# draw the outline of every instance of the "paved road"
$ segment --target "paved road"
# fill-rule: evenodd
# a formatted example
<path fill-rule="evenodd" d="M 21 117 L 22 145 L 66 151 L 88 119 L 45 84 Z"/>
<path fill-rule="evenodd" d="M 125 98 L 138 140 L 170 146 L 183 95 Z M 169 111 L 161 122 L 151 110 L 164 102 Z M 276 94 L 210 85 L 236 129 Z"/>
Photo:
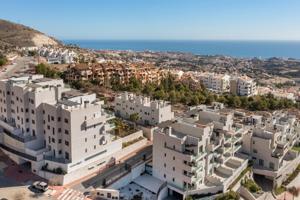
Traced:
<path fill-rule="evenodd" d="M 19 57 L 14 60 L 14 61 L 13 60 L 14 64 L 5 66 L 6 70 L 0 72 L 0 79 L 2 79 L 17 75 L 19 74 L 17 73 L 26 73 L 27 70 L 29 70 L 29 64 L 35 61 L 33 57 Z"/>
<path fill-rule="evenodd" d="M 146 147 L 138 152 L 133 156 L 125 160 L 124 162 L 117 164 L 102 171 L 97 175 L 72 187 L 73 189 L 78 190 L 82 192 L 86 192 L 89 191 L 94 188 L 101 187 L 102 187 L 103 181 L 106 182 L 110 179 L 118 178 L 123 175 L 127 173 L 128 166 L 133 166 L 142 162 L 143 162 L 144 156 L 145 154 L 147 160 L 151 158 L 152 158 L 152 145 Z"/>

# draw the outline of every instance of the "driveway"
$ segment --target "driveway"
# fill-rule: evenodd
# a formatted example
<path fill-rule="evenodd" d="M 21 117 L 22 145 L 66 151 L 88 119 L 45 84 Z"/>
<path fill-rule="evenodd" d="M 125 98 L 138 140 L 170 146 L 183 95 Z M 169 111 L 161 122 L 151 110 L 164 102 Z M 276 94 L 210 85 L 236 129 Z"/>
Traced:
<path fill-rule="evenodd" d="M 18 75 L 18 73 L 27 73 L 27 71 L 31 69 L 29 69 L 29 64 L 35 61 L 33 57 L 18 57 L 13 61 L 14 63 L 15 64 L 4 66 L 3 69 L 7 68 L 5 69 L 7 70 L 0 72 L 0 79 L 4 79 L 9 77 Z"/>

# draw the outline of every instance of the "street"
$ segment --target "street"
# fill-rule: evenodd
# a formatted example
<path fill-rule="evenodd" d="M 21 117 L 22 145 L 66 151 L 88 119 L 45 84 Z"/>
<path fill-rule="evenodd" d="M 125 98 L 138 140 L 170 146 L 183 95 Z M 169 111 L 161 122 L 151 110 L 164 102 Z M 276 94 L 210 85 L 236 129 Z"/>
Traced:
<path fill-rule="evenodd" d="M 8 65 L 3 67 L 2 69 L 3 69 L 0 73 L 0 79 L 4 79 L 12 76 L 16 76 L 19 73 L 25 74 L 30 70 L 29 68 L 29 64 L 34 62 L 34 58 L 32 57 L 19 57 L 14 60 L 12 65 Z"/>

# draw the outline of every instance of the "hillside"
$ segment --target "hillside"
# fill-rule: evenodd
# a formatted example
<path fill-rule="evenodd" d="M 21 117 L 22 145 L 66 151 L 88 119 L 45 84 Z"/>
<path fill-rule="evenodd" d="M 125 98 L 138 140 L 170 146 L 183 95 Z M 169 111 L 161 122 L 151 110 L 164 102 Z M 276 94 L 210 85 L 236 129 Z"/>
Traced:
<path fill-rule="evenodd" d="M 0 19 L 0 50 L 2 49 L 16 47 L 40 46 L 47 45 L 60 45 L 60 42 L 51 37 L 48 36 L 40 32 L 29 27 L 4 20 Z"/>

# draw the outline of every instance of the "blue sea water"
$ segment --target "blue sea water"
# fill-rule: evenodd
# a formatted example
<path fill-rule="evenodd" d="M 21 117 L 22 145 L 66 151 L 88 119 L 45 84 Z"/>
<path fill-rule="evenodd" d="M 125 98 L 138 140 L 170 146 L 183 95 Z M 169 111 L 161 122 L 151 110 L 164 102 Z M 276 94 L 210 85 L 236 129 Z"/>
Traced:
<path fill-rule="evenodd" d="M 157 40 L 64 40 L 63 42 L 67 44 L 75 44 L 83 48 L 86 48 L 98 50 L 124 50 L 143 51 L 147 50 L 156 51 L 160 51 L 183 52 L 196 54 L 201 55 L 223 55 L 235 57 L 239 57 L 250 58 L 254 57 L 263 58 L 277 57 L 286 58 L 295 58 L 300 59 L 300 41 L 185 41 Z"/>

